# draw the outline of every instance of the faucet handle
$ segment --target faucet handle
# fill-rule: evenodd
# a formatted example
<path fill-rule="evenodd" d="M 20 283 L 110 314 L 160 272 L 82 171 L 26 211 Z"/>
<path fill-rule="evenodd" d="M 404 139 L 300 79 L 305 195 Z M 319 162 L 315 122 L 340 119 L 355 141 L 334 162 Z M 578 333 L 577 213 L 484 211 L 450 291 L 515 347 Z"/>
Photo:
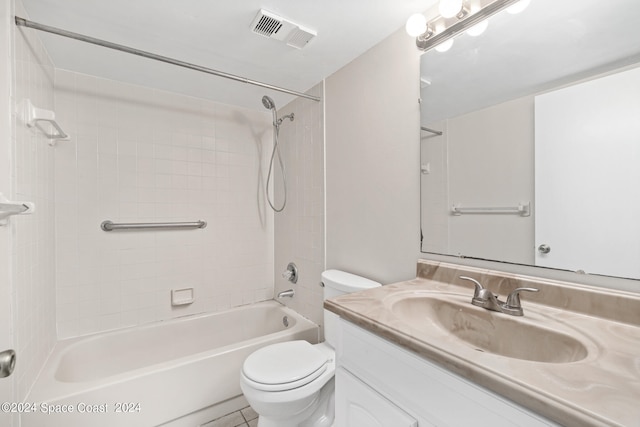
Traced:
<path fill-rule="evenodd" d="M 467 276 L 459 276 L 460 279 L 471 281 L 475 286 L 474 294 L 473 298 L 479 298 L 481 294 L 481 292 L 484 288 L 480 282 L 475 279 L 472 278 Z"/>
<path fill-rule="evenodd" d="M 282 277 L 287 280 L 293 283 L 297 283 L 298 277 L 298 271 L 296 265 L 292 262 L 291 262 L 287 265 L 287 269 L 282 273 Z"/>
<path fill-rule="evenodd" d="M 510 293 L 507 298 L 506 302 L 502 305 L 502 309 L 505 313 L 518 316 L 523 316 L 523 311 L 520 300 L 519 293 L 524 291 L 529 292 L 537 292 L 540 290 L 536 288 L 517 288 Z"/>

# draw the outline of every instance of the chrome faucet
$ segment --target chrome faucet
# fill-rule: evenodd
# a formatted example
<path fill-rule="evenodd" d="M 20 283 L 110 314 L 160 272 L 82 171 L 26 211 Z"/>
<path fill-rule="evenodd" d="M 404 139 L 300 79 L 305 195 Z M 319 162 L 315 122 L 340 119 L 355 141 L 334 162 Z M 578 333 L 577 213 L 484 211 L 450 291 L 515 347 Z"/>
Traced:
<path fill-rule="evenodd" d="M 475 286 L 474 294 L 471 303 L 474 305 L 490 310 L 516 316 L 523 316 L 523 311 L 519 295 L 521 291 L 533 292 L 537 292 L 540 290 L 536 288 L 518 288 L 512 291 L 508 296 L 506 302 L 501 301 L 497 296 L 487 289 L 483 287 L 481 283 L 475 279 L 465 276 L 459 276 L 460 279 L 471 281 Z"/>
<path fill-rule="evenodd" d="M 289 289 L 278 293 L 277 296 L 277 298 L 289 297 L 293 297 L 295 292 L 294 291 L 293 289 Z"/>

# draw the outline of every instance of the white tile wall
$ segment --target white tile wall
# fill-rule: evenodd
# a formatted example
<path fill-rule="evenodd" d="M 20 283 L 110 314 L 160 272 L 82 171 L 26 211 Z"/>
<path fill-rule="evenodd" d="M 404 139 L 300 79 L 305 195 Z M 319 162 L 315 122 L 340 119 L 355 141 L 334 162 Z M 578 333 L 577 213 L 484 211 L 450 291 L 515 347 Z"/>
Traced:
<path fill-rule="evenodd" d="M 296 119 L 292 122 L 285 120 L 280 128 L 279 145 L 284 159 L 287 182 L 287 205 L 283 211 L 275 215 L 275 287 L 276 292 L 292 288 L 297 292 L 293 299 L 285 298 L 280 300 L 317 324 L 323 324 L 321 274 L 325 267 L 324 242 L 324 109 L 323 102 L 317 102 L 301 98 L 298 98 L 279 110 L 280 116 L 293 112 Z M 298 268 L 299 280 L 295 285 L 283 279 L 281 275 L 289 262 L 294 262 Z M 283 193 L 280 170 L 276 165 L 276 176 L 273 184 L 276 194 L 276 205 L 280 207 Z M 324 98 L 322 82 L 308 92 Z"/>
<path fill-rule="evenodd" d="M 14 323 L 18 361 L 15 374 L 17 378 L 16 398 L 19 402 L 25 397 L 55 343 L 56 338 L 55 323 L 55 305 L 51 303 L 55 297 L 54 173 L 54 150 L 40 131 L 28 128 L 16 113 L 14 119 L 14 137 L 12 141 L 11 199 L 35 202 L 36 212 L 29 216 L 12 217 L 9 227 L 13 227 L 12 240 L 12 280 L 14 307 Z M 27 97 L 39 108 L 54 109 L 54 68 L 36 33 L 30 30 L 20 30 L 14 27 L 13 31 L 14 45 L 13 49 L 14 69 L 12 87 L 12 100 L 15 107 Z M 21 1 L 15 1 L 16 15 L 26 16 Z"/>
<path fill-rule="evenodd" d="M 264 206 L 263 175 L 267 159 L 263 147 L 270 144 L 270 114 L 257 112 L 61 70 L 56 70 L 56 110 L 72 135 L 72 141 L 61 144 L 56 151 L 56 228 L 58 336 L 63 338 L 140 324 L 195 313 L 213 311 L 272 298 L 273 292 L 273 216 Z M 103 232 L 99 226 L 102 221 L 129 222 L 195 221 L 200 219 L 207 221 L 209 225 L 203 230 L 140 231 Z M 170 290 L 186 287 L 195 288 L 195 303 L 185 307 L 171 307 Z"/>

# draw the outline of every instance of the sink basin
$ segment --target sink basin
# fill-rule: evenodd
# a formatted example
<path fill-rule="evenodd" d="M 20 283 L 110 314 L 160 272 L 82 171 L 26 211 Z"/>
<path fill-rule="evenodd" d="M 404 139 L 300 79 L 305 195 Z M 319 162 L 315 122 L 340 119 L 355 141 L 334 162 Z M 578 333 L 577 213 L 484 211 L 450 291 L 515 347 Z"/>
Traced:
<path fill-rule="evenodd" d="M 525 306 L 525 318 L 512 316 L 486 310 L 470 304 L 470 298 L 457 295 L 440 295 L 410 294 L 392 300 L 390 307 L 393 314 L 400 320 L 413 328 L 429 333 L 435 326 L 448 335 L 451 335 L 480 352 L 486 352 L 510 358 L 547 363 L 569 363 L 583 360 L 588 354 L 586 346 L 576 339 L 561 330 L 568 330 L 567 326 L 546 319 L 540 320 L 540 325 L 535 324 L 538 319 L 528 320 Z"/>

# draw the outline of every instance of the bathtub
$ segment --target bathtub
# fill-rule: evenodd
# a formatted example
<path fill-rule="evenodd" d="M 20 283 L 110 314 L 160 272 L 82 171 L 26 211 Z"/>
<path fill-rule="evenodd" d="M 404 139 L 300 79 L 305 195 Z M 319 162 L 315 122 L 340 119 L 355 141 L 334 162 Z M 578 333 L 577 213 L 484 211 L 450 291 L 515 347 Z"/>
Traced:
<path fill-rule="evenodd" d="M 241 366 L 245 358 L 258 348 L 273 343 L 303 338 L 314 344 L 318 341 L 318 326 L 291 310 L 274 301 L 267 301 L 213 314 L 194 316 L 58 342 L 20 410 L 22 427 L 97 427 L 194 426 L 246 406 L 239 384 Z"/>

